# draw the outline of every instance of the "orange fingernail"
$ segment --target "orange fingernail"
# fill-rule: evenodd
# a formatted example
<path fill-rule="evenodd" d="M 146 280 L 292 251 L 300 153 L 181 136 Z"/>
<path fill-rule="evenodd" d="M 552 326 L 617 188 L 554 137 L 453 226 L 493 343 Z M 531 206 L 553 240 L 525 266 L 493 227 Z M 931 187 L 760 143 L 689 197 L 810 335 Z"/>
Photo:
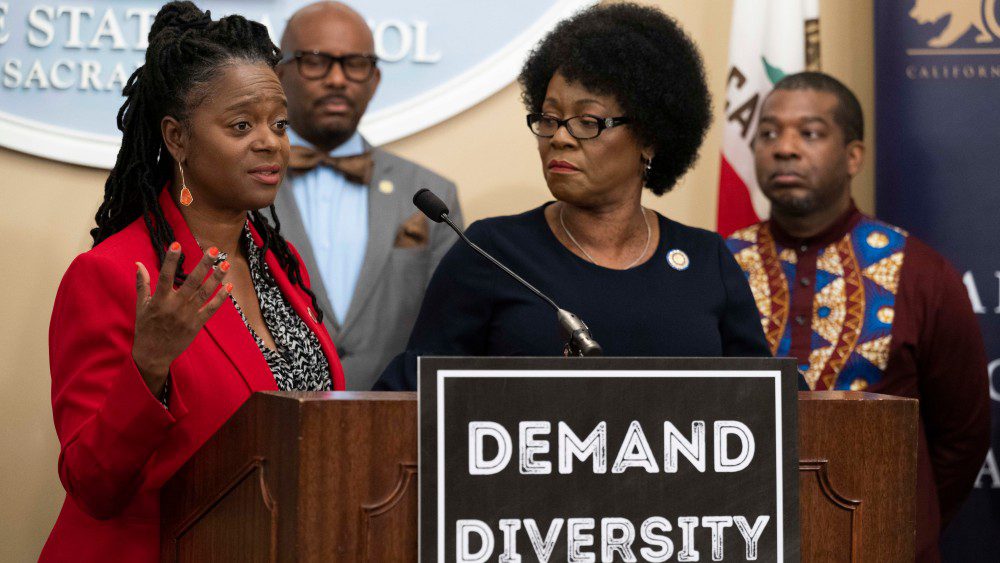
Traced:
<path fill-rule="evenodd" d="M 213 246 L 208 251 L 208 255 L 213 259 L 217 257 L 219 253 L 219 252 L 218 248 Z"/>
<path fill-rule="evenodd" d="M 231 293 L 231 292 L 233 288 L 233 284 L 231 283 L 227 283 L 225 287 L 225 289 L 227 293 Z"/>
<path fill-rule="evenodd" d="M 223 272 L 228 272 L 229 268 L 231 267 L 229 262 L 228 261 L 224 261 L 219 265 L 219 269 Z"/>
<path fill-rule="evenodd" d="M 180 251 L 181 247 L 179 243 L 175 241 L 176 242 L 172 242 L 169 248 L 171 251 L 175 252 Z"/>

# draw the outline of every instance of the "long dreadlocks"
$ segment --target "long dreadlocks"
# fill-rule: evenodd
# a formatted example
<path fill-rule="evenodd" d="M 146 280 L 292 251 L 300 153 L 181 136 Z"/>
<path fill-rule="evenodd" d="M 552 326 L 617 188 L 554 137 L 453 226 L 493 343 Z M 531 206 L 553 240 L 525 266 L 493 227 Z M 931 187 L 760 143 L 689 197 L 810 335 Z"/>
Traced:
<path fill-rule="evenodd" d="M 168 245 L 176 238 L 159 205 L 158 196 L 165 183 L 173 177 L 174 161 L 166 147 L 160 131 L 160 122 L 167 115 L 182 122 L 207 93 L 204 89 L 221 68 L 235 62 L 262 63 L 274 68 L 279 59 L 279 53 L 262 24 L 234 15 L 213 21 L 209 11 L 203 12 L 190 1 L 173 1 L 161 7 L 150 29 L 145 63 L 132 74 L 123 90 L 124 102 L 118 113 L 117 124 L 123 134 L 122 145 L 105 185 L 104 199 L 95 217 L 97 227 L 90 231 L 95 246 L 141 217 L 146 225 L 152 244 L 162 265 Z M 309 296 L 320 320 L 323 314 L 312 291 L 305 286 L 299 264 L 279 231 L 280 226 L 273 205 L 269 209 L 274 226 L 257 210 L 252 210 L 250 220 L 262 238 L 264 250 L 271 250 L 291 281 L 303 289 Z"/>

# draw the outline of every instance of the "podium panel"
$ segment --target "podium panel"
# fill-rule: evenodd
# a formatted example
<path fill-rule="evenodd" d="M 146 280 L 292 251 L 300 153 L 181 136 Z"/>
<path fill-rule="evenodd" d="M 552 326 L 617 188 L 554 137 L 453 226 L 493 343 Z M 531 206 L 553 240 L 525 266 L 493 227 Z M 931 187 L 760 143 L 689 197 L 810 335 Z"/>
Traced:
<path fill-rule="evenodd" d="M 862 561 L 913 562 L 915 553 L 915 499 L 917 452 L 918 404 L 916 400 L 861 392 L 822 391 L 799 393 L 799 453 L 801 540 L 803 561 L 854 562 Z"/>
<path fill-rule="evenodd" d="M 417 402 L 415 393 L 267 393 L 255 394 L 166 485 L 162 494 L 161 552 L 163 561 L 360 562 L 413 561 L 417 560 Z M 912 561 L 914 555 L 917 401 L 850 391 L 799 393 L 799 491 L 802 561 L 846 562 L 869 561 Z"/>
<path fill-rule="evenodd" d="M 337 392 L 333 393 L 266 392 L 253 395 L 167 484 L 161 495 L 161 560 L 183 562 L 238 561 L 284 562 L 289 561 L 409 561 L 416 552 L 417 479 L 417 406 L 414 393 Z"/>

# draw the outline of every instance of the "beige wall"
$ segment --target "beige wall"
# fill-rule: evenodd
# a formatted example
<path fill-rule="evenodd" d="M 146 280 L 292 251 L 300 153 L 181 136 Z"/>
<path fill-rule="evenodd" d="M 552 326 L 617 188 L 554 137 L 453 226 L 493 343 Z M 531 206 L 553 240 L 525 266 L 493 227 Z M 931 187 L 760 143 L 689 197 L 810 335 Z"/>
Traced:
<path fill-rule="evenodd" d="M 8 272 L 0 278 L 3 319 L 0 329 L 0 491 L 0 561 L 26 561 L 35 558 L 54 520 L 63 497 L 55 471 L 58 448 L 51 420 L 46 342 L 49 313 L 60 276 L 74 256 L 88 248 L 89 233 L 107 172 L 57 163 L 0 148 L 3 202 L 0 206 L 0 254 Z M 390 149 L 421 162 L 458 182 L 461 202 L 469 220 L 521 211 L 536 206 L 548 198 L 531 134 L 525 127 L 516 85 L 510 86 L 454 119 L 391 145 Z M 868 140 L 872 139 L 873 82 L 872 0 L 832 1 L 822 1 L 821 30 L 823 68 L 846 81 L 859 95 L 869 123 Z M 652 2 L 679 19 L 703 50 L 719 123 L 723 106 L 731 0 L 661 0 Z M 697 165 L 673 192 L 661 198 L 649 197 L 645 203 L 676 220 L 706 228 L 714 228 L 720 127 L 711 128 Z M 873 210 L 873 177 L 870 165 L 855 183 L 855 193 L 862 210 Z"/>

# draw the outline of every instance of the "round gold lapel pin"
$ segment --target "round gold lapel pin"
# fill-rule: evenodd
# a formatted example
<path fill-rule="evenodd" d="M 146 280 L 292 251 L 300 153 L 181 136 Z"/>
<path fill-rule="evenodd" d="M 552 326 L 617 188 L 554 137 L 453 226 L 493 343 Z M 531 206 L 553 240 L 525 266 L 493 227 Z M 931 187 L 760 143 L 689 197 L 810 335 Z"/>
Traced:
<path fill-rule="evenodd" d="M 671 249 L 667 255 L 667 261 L 670 266 L 676 270 L 681 271 L 686 270 L 690 264 L 690 260 L 686 253 L 679 249 Z"/>

